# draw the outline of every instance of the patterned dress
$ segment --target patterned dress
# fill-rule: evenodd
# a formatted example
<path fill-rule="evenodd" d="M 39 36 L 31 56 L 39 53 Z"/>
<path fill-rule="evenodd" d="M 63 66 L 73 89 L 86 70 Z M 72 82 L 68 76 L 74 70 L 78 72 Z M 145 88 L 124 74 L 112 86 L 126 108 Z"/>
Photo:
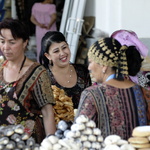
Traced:
<path fill-rule="evenodd" d="M 66 92 L 67 96 L 72 97 L 72 100 L 74 105 L 74 109 L 77 109 L 78 107 L 79 102 L 81 93 L 83 90 L 91 85 L 91 80 L 88 69 L 83 65 L 79 64 L 72 64 L 74 67 L 76 71 L 77 75 L 77 81 L 76 85 L 71 88 L 67 88 L 60 85 L 55 79 L 51 71 L 49 70 L 50 75 L 51 79 L 51 81 L 52 85 L 56 85 L 57 87 L 62 89 Z"/>
<path fill-rule="evenodd" d="M 49 79 L 46 71 L 45 68 L 37 63 L 34 63 L 18 81 L 13 82 L 9 83 L 4 80 L 3 75 L 3 68 L 1 68 L 0 73 L 0 125 L 6 126 L 9 125 L 14 125 L 21 124 L 26 127 L 25 128 L 25 132 L 29 133 L 33 137 L 35 138 L 36 142 L 40 143 L 43 139 L 45 137 L 45 133 L 41 117 L 40 118 L 41 113 L 41 109 L 44 105 L 49 104 L 55 104 L 55 103 L 51 89 L 51 87 Z"/>
<path fill-rule="evenodd" d="M 146 89 L 142 87 L 142 90 L 144 94 L 144 96 L 146 100 L 148 106 L 147 107 L 148 111 L 147 112 L 148 121 L 148 125 L 150 125 L 150 90 L 148 89 Z"/>
<path fill-rule="evenodd" d="M 116 88 L 106 84 L 102 84 L 100 85 L 94 85 L 90 87 L 83 91 L 80 102 L 77 115 L 76 117 L 80 115 L 87 115 L 88 117 L 96 122 L 97 127 L 101 129 L 102 133 L 102 135 L 104 138 L 109 135 L 114 134 L 121 136 L 123 139 L 127 139 L 131 137 L 133 128 L 137 126 L 147 125 L 146 107 L 146 103 L 144 97 L 143 99 L 143 94 L 140 87 L 137 85 L 127 89 Z"/>

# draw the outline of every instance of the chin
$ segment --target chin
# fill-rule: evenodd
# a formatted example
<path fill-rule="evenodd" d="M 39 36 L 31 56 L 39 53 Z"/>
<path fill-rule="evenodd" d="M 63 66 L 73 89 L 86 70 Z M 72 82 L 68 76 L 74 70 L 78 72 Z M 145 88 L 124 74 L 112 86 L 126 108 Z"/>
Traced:
<path fill-rule="evenodd" d="M 102 83 L 102 80 L 98 79 L 95 78 L 95 82 L 100 83 Z"/>
<path fill-rule="evenodd" d="M 67 61 L 63 62 L 65 64 L 70 64 L 70 60 L 65 60 Z"/>
<path fill-rule="evenodd" d="M 95 79 L 97 78 L 94 78 L 92 75 L 91 78 L 92 82 L 99 82 Z"/>
<path fill-rule="evenodd" d="M 68 65 L 70 63 L 67 61 L 61 63 L 64 65 Z"/>
<path fill-rule="evenodd" d="M 62 67 L 64 67 L 68 66 L 68 64 L 70 63 L 66 62 L 59 65 Z"/>

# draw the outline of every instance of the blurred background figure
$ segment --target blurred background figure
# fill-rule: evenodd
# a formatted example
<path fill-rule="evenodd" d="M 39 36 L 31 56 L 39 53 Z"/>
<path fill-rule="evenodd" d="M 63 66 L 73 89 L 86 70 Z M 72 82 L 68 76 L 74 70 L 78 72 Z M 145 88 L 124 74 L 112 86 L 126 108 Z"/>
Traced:
<path fill-rule="evenodd" d="M 36 36 L 37 55 L 37 61 L 39 61 L 39 55 L 41 47 L 41 40 L 43 36 L 44 36 L 47 31 L 55 31 L 57 30 L 56 23 L 56 17 L 57 19 L 56 11 L 56 7 L 54 3 L 53 5 L 53 0 L 45 0 L 42 2 L 38 3 L 38 2 L 34 4 L 32 8 L 31 17 L 30 19 L 33 24 L 35 24 L 36 28 L 35 34 Z"/>

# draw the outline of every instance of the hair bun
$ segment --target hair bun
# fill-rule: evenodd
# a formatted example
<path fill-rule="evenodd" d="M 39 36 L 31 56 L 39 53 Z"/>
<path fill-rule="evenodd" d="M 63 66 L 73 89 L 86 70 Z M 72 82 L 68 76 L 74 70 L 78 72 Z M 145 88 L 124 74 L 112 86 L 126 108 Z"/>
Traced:
<path fill-rule="evenodd" d="M 142 64 L 143 59 L 142 59 L 140 54 L 137 50 L 135 46 L 129 46 L 127 50 L 126 51 L 127 58 L 128 68 L 128 72 L 130 76 L 134 76 L 140 71 Z"/>

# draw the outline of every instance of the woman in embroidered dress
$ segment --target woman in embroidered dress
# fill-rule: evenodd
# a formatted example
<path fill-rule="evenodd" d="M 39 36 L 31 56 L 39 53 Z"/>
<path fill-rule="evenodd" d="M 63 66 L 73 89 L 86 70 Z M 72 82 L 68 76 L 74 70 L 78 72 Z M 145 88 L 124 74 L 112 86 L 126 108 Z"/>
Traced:
<path fill-rule="evenodd" d="M 0 48 L 6 60 L 1 66 L 0 71 L 0 124 L 5 126 L 10 125 L 22 124 L 25 128 L 25 132 L 27 132 L 35 138 L 36 142 L 40 143 L 46 135 L 53 134 L 55 133 L 55 126 L 54 115 L 52 105 L 55 104 L 49 78 L 45 69 L 45 68 L 38 63 L 32 61 L 27 58 L 24 53 L 28 43 L 29 37 L 29 33 L 26 27 L 23 23 L 18 20 L 14 19 L 4 19 L 0 24 Z M 42 114 L 42 118 L 40 117 Z"/>
<path fill-rule="evenodd" d="M 88 117 L 96 122 L 97 127 L 101 129 L 104 138 L 109 135 L 116 134 L 120 136 L 124 139 L 128 139 L 132 135 L 132 131 L 134 127 L 143 125 L 147 125 L 146 108 L 146 103 L 141 89 L 139 86 L 125 78 L 129 75 L 135 76 L 139 72 L 141 65 L 143 59 L 141 57 L 139 53 L 136 48 L 137 47 L 131 46 L 127 47 L 122 45 L 116 40 L 112 38 L 105 38 L 99 40 L 92 45 L 89 50 L 88 54 L 89 64 L 88 68 L 91 72 L 91 73 L 95 80 L 98 84 L 90 87 L 84 90 L 81 95 L 80 103 L 78 109 L 77 116 L 82 115 L 87 115 Z"/>
<path fill-rule="evenodd" d="M 49 73 L 51 79 L 52 85 L 55 85 L 60 88 L 64 90 L 67 94 L 67 96 L 72 97 L 72 98 L 75 110 L 78 106 L 81 92 L 87 87 L 91 85 L 91 81 L 88 69 L 83 65 L 70 63 L 70 55 L 71 55 L 69 47 L 64 36 L 61 32 L 55 31 L 48 31 L 42 39 L 40 58 L 40 63 L 44 65 L 47 69 Z"/>
<path fill-rule="evenodd" d="M 56 17 L 57 19 L 56 11 L 56 7 L 54 3 L 53 5 L 53 0 L 43 0 L 43 2 L 37 3 L 34 4 L 32 8 L 32 14 L 30 19 L 33 24 L 35 24 L 36 28 L 35 35 L 36 35 L 37 51 L 37 61 L 39 61 L 39 56 L 41 48 L 41 40 L 43 36 L 44 36 L 47 31 L 55 31 L 57 30 L 56 23 Z"/>

